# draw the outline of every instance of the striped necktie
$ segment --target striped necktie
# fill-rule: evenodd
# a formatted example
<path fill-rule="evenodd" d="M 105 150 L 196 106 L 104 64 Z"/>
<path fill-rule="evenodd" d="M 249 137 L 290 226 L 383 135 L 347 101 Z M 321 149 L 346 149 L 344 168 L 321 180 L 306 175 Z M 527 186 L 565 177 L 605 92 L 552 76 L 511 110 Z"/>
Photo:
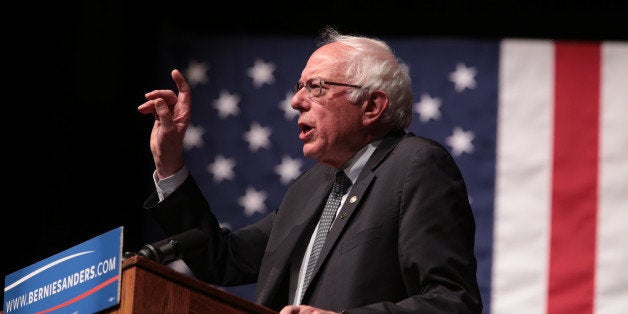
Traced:
<path fill-rule="evenodd" d="M 338 171 L 330 193 L 319 221 L 319 225 L 317 231 L 308 262 L 302 290 L 301 291 L 301 299 L 308 287 L 321 250 L 325 241 L 328 232 L 336 215 L 337 210 L 340 205 L 342 197 L 346 192 L 351 183 L 350 179 L 345 175 L 344 171 Z"/>

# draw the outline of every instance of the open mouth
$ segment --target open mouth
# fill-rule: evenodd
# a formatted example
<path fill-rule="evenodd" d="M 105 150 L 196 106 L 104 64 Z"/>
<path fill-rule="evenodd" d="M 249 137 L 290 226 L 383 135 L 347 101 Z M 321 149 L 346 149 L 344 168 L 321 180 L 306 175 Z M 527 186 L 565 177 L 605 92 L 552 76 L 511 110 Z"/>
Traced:
<path fill-rule="evenodd" d="M 305 139 L 310 133 L 313 129 L 313 127 L 307 124 L 303 123 L 299 123 L 298 125 L 301 130 L 300 136 L 299 134 L 300 139 Z"/>

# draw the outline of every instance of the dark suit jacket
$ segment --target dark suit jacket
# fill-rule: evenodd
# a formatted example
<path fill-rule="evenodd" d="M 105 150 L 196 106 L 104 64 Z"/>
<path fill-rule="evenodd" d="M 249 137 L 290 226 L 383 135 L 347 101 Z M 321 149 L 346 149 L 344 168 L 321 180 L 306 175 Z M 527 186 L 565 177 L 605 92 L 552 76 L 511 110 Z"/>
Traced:
<path fill-rule="evenodd" d="M 350 313 L 382 312 L 399 313 L 481 313 L 482 304 L 476 278 L 476 261 L 474 253 L 475 224 L 464 181 L 454 160 L 440 144 L 425 138 L 407 134 L 385 138 L 380 144 L 360 174 L 330 231 L 318 261 L 314 276 L 302 303 L 330 310 L 346 310 Z M 256 223 L 234 232 L 220 228 L 207 202 L 191 176 L 178 190 L 159 204 L 155 193 L 146 201 L 145 206 L 170 236 L 199 226 L 208 232 L 211 240 L 205 251 L 185 261 L 198 278 L 217 285 L 228 286 L 257 282 L 256 302 L 276 310 L 292 302 L 299 268 L 306 246 L 332 184 L 334 169 L 321 165 L 316 165 L 302 174 L 289 188 L 279 208 Z"/>

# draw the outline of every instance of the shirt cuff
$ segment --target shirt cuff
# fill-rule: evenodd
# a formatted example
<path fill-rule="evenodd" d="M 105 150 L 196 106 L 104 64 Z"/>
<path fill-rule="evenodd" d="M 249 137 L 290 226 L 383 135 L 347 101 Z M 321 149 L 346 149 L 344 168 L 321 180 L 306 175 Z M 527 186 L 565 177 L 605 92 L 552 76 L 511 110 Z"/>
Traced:
<path fill-rule="evenodd" d="M 164 200 L 167 197 L 171 194 L 180 186 L 181 186 L 188 176 L 189 172 L 188 168 L 184 165 L 181 170 L 172 175 L 161 180 L 158 179 L 156 171 L 154 171 L 153 175 L 153 179 L 155 184 L 157 193 L 160 201 Z"/>

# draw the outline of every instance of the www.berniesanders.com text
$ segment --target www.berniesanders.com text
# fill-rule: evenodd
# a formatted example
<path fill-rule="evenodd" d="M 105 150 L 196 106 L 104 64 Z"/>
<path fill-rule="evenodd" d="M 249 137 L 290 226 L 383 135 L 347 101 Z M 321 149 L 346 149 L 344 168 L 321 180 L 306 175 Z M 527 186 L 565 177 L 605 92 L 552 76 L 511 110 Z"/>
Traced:
<path fill-rule="evenodd" d="M 42 287 L 33 290 L 16 298 L 9 300 L 5 302 L 6 309 L 6 313 L 16 310 L 42 300 L 48 297 L 66 290 L 115 270 L 117 269 L 116 256 L 107 260 L 100 262 L 96 265 L 89 267 L 52 282 Z"/>

